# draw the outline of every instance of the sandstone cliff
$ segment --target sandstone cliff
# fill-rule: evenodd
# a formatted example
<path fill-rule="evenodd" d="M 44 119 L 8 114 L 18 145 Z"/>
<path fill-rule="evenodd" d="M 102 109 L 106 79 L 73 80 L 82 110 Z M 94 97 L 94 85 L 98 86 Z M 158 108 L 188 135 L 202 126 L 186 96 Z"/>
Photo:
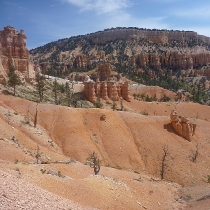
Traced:
<path fill-rule="evenodd" d="M 157 70 L 159 70 L 165 67 L 167 67 L 173 69 L 184 69 L 184 70 L 196 68 L 196 67 L 208 65 L 210 62 L 210 54 L 209 52 L 201 53 L 195 54 L 197 53 L 184 53 L 177 51 L 169 51 L 161 54 L 155 53 L 149 53 L 151 54 L 145 53 L 141 53 L 137 55 L 134 55 L 130 60 L 130 64 L 135 67 L 137 66 L 140 67 L 146 67 L 150 66 Z"/>
<path fill-rule="evenodd" d="M 34 78 L 35 76 L 34 67 L 32 63 L 30 63 L 29 58 L 29 53 L 27 48 L 26 47 L 26 36 L 24 30 L 20 30 L 20 33 L 14 28 L 10 26 L 6 26 L 8 27 L 4 27 L 4 31 L 0 31 L 0 82 L 2 83 L 6 83 L 7 79 L 7 75 L 9 72 L 9 65 L 13 65 L 17 71 L 17 72 L 20 76 L 26 80 L 30 80 Z"/>
<path fill-rule="evenodd" d="M 154 30 L 139 28 L 135 28 L 129 27 L 131 28 L 126 28 L 116 27 L 118 28 L 106 29 L 106 30 L 90 34 L 87 35 L 90 40 L 96 44 L 103 43 L 104 43 L 118 39 L 131 39 L 135 37 L 136 38 L 144 38 L 150 41 L 163 44 L 168 43 L 168 42 L 174 40 L 181 41 L 189 41 L 190 39 L 194 39 L 197 41 L 200 39 L 205 42 L 209 44 L 210 44 L 210 40 L 209 37 L 199 35 L 195 32 L 191 31 L 186 31 L 168 30 L 162 29 L 164 30 L 160 30 L 152 29 Z"/>

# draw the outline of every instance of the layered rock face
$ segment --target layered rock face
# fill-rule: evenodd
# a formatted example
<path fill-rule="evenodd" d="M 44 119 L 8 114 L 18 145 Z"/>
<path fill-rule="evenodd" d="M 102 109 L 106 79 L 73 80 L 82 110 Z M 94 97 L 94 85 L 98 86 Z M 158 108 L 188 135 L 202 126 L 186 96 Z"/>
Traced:
<path fill-rule="evenodd" d="M 209 52 L 198 54 L 192 54 L 182 53 L 178 51 L 173 51 L 171 52 L 165 52 L 161 54 L 155 53 L 151 53 L 149 54 L 145 53 L 141 53 L 132 57 L 131 56 L 130 63 L 131 65 L 135 67 L 135 66 L 144 67 L 149 66 L 154 68 L 155 69 L 159 70 L 164 67 L 186 69 L 192 69 L 196 67 L 207 65 L 210 61 L 210 54 Z"/>
<path fill-rule="evenodd" d="M 108 42 L 111 41 L 119 39 L 131 39 L 135 37 L 136 38 L 143 38 L 156 43 L 165 44 L 169 42 L 170 41 L 175 40 L 183 42 L 188 40 L 193 39 L 196 41 L 199 39 L 208 44 L 210 43 L 210 41 L 209 37 L 199 35 L 195 32 L 191 31 L 176 31 L 170 30 L 172 31 L 164 30 L 151 30 L 147 29 L 129 28 L 123 28 L 117 27 L 119 28 L 115 28 L 106 30 L 91 34 L 88 35 L 88 38 L 95 44 L 103 44 Z"/>
<path fill-rule="evenodd" d="M 84 82 L 84 92 L 85 96 L 90 102 L 95 103 L 97 99 L 97 97 L 99 97 L 105 100 L 119 101 L 121 98 L 125 100 L 130 102 L 129 89 L 129 87 L 128 82 L 123 83 L 109 82 L 95 82 L 92 81 L 88 82 Z"/>
<path fill-rule="evenodd" d="M 195 134 L 196 124 L 194 124 L 190 122 L 189 121 L 186 117 L 183 117 L 179 118 L 177 112 L 173 110 L 170 115 L 171 123 L 174 129 L 177 133 L 185 138 L 189 141 L 193 140 L 192 139 L 192 136 Z"/>
<path fill-rule="evenodd" d="M 33 65 L 29 60 L 29 53 L 27 48 L 26 47 L 26 36 L 24 30 L 20 30 L 19 34 L 17 30 L 10 26 L 6 26 L 8 27 L 4 27 L 4 31 L 0 31 L 0 76 L 1 80 L 0 81 L 1 83 L 5 83 L 7 80 L 7 76 L 9 72 L 9 66 L 12 65 L 14 66 L 16 70 L 20 77 L 26 80 L 30 80 L 34 78 L 35 78 L 34 66 Z"/>

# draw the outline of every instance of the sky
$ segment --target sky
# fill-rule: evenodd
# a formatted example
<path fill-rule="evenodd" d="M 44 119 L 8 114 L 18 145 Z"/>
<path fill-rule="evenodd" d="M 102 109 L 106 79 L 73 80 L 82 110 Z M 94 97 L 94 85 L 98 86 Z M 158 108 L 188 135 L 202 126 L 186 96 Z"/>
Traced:
<path fill-rule="evenodd" d="M 0 30 L 9 25 L 15 28 L 19 31 L 24 28 L 27 38 L 27 49 L 33 49 L 53 41 L 78 35 L 83 35 L 114 27 L 135 27 L 153 29 L 184 30 L 194 31 L 201 35 L 210 36 L 210 0 L 127 0 L 0 0 Z"/>

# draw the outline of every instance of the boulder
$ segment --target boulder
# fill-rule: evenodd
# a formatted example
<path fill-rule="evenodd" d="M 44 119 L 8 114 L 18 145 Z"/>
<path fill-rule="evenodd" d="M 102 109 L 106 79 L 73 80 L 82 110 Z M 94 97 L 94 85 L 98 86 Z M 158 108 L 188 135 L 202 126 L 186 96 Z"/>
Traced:
<path fill-rule="evenodd" d="M 189 122 L 189 120 L 185 117 L 183 117 L 179 118 L 177 112 L 173 110 L 172 111 L 170 115 L 171 122 L 172 126 L 177 133 L 185 138 L 189 141 L 192 141 L 192 136 L 195 134 L 196 124 Z"/>

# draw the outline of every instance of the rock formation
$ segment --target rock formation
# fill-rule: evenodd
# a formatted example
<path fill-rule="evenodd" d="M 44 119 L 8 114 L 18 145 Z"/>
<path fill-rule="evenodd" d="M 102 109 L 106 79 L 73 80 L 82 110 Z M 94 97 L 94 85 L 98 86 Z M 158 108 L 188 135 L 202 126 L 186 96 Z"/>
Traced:
<path fill-rule="evenodd" d="M 101 121 L 105 121 L 106 119 L 106 114 L 103 114 L 100 118 Z"/>
<path fill-rule="evenodd" d="M 106 63 L 99 66 L 96 70 L 91 77 L 94 80 L 83 80 L 84 84 L 84 92 L 85 96 L 90 102 L 95 103 L 97 98 L 99 97 L 105 100 L 119 101 L 121 98 L 127 101 L 130 101 L 129 91 L 129 87 L 128 82 L 124 82 L 122 81 L 122 77 L 121 75 L 117 73 L 112 71 L 112 69 L 111 65 Z"/>
<path fill-rule="evenodd" d="M 176 111 L 173 110 L 170 115 L 171 123 L 174 129 L 177 133 L 185 138 L 189 141 L 193 140 L 192 139 L 192 136 L 195 134 L 196 124 L 194 124 L 190 122 L 189 121 L 186 117 L 183 117 L 179 118 Z"/>
<path fill-rule="evenodd" d="M 84 92 L 85 96 L 90 102 L 95 103 L 97 99 L 97 97 L 99 97 L 105 100 L 119 101 L 120 97 L 121 98 L 127 101 L 130 101 L 129 90 L 128 82 L 123 83 L 111 82 L 95 82 L 92 81 L 88 82 L 84 82 Z"/>
<path fill-rule="evenodd" d="M 170 67 L 168 68 L 179 69 L 177 68 L 184 69 L 192 69 L 196 67 L 207 65 L 210 61 L 210 54 L 209 52 L 198 54 L 182 53 L 178 51 L 171 51 L 173 52 L 168 51 L 161 54 L 155 53 L 148 53 L 150 54 L 145 53 L 141 53 L 130 58 L 130 64 L 135 67 L 136 66 L 143 67 L 150 66 L 154 68 L 155 69 L 159 70 L 164 67 Z"/>
<path fill-rule="evenodd" d="M 89 64 L 90 66 L 90 61 L 88 57 L 82 54 L 78 55 L 77 55 L 75 59 L 75 66 L 78 68 L 86 68 Z"/>
<path fill-rule="evenodd" d="M 92 82 L 84 82 L 84 94 L 85 96 L 90 102 L 95 103 L 96 101 L 96 97 L 95 86 L 94 82 L 90 81 Z"/>
<path fill-rule="evenodd" d="M 29 60 L 29 53 L 27 48 L 26 47 L 26 36 L 24 30 L 20 30 L 20 34 L 14 27 L 8 26 L 6 28 L 5 26 L 3 31 L 0 30 L 0 83 L 6 83 L 7 79 L 7 76 L 9 72 L 9 67 L 10 65 L 14 66 L 18 75 L 26 80 L 30 81 L 31 79 L 35 78 L 35 75 L 34 66 Z"/>
<path fill-rule="evenodd" d="M 100 81 L 104 81 L 111 76 L 111 68 L 110 64 L 106 64 L 108 63 L 104 64 L 103 64 L 98 67 L 98 76 Z"/>

